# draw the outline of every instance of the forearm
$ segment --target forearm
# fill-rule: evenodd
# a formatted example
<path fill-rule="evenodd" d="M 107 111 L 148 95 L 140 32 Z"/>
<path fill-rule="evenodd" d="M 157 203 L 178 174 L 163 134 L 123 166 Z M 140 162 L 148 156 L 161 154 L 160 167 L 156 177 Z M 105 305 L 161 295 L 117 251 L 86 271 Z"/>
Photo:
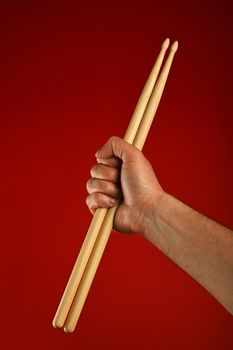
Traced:
<path fill-rule="evenodd" d="M 152 212 L 146 217 L 145 230 L 144 235 L 173 261 L 196 280 L 216 298 L 227 310 L 233 314 L 233 232 L 194 210 L 168 194 L 164 193 L 154 207 Z"/>

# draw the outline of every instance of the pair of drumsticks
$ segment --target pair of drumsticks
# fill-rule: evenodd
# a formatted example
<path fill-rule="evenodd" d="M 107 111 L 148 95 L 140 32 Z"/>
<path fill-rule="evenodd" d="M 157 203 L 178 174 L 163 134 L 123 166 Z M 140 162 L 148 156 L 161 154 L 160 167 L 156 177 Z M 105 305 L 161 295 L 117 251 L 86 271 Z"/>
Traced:
<path fill-rule="evenodd" d="M 77 259 L 64 292 L 53 321 L 54 328 L 62 328 L 69 333 L 74 331 L 99 264 L 113 226 L 114 216 L 118 207 L 117 205 L 109 209 L 99 208 L 96 210 Z M 166 52 L 171 41 L 167 38 L 163 43 L 159 54 L 139 99 L 124 138 L 128 143 L 132 144 L 140 150 L 142 150 L 145 141 L 161 98 L 170 69 L 175 53 L 178 48 L 178 42 L 176 41 L 172 44 L 168 57 L 160 73 L 160 69 Z"/>

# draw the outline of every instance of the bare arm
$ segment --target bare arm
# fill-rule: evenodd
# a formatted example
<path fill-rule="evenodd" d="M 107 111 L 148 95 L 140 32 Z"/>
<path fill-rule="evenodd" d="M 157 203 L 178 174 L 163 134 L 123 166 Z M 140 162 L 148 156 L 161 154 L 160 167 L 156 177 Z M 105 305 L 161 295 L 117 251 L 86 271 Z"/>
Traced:
<path fill-rule="evenodd" d="M 173 261 L 196 280 L 218 300 L 229 312 L 233 315 L 233 232 L 229 229 L 220 225 L 214 221 L 199 213 L 164 191 L 159 184 L 151 166 L 142 153 L 119 138 L 113 137 L 96 153 L 98 164 L 91 169 L 92 178 L 87 183 L 88 192 L 87 203 L 92 213 L 98 206 L 111 207 L 117 203 L 121 203 L 115 216 L 114 228 L 119 231 L 140 233 L 162 251 Z"/>
<path fill-rule="evenodd" d="M 195 279 L 217 299 L 227 310 L 233 314 L 233 232 L 194 210 L 168 194 L 164 193 L 154 210 L 154 214 L 148 220 L 144 236 L 148 239 L 160 249 L 172 260 Z"/>

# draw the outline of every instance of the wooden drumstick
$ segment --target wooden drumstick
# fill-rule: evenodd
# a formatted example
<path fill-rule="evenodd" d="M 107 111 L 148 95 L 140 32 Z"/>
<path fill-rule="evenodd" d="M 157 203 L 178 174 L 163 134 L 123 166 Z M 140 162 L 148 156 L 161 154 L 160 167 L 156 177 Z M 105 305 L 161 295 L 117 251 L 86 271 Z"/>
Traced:
<path fill-rule="evenodd" d="M 53 321 L 53 326 L 56 328 L 61 328 L 63 327 L 71 306 L 85 269 L 100 229 L 102 225 L 108 209 L 104 208 L 98 208 L 95 213 L 78 256 L 67 284 Z M 149 76 L 144 87 L 134 111 L 129 125 L 124 138 L 127 142 L 132 143 L 134 139 L 145 110 L 152 91 L 158 76 L 163 60 L 166 51 L 169 45 L 169 39 L 166 39 L 163 43 L 160 52 Z"/>
<path fill-rule="evenodd" d="M 69 333 L 74 331 L 90 288 L 106 245 L 113 226 L 114 216 L 118 206 L 108 209 L 107 213 L 105 217 L 87 265 L 73 302 L 70 309 L 65 323 L 64 330 Z M 178 48 L 178 42 L 174 42 L 170 50 L 170 53 L 155 85 L 136 135 L 133 143 L 138 149 L 142 149 L 147 136 L 162 95 L 174 55 Z"/>

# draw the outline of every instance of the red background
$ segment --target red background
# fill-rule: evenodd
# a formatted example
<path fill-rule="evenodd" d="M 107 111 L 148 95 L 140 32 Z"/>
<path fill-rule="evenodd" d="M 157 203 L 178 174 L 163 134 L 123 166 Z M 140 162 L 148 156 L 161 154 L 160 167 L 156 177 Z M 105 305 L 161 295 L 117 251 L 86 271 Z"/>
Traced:
<path fill-rule="evenodd" d="M 1 349 L 161 349 L 233 349 L 233 318 L 200 286 L 172 263 L 148 242 L 137 236 L 112 234 L 75 333 L 68 335 L 52 328 L 51 323 L 60 298 L 92 217 L 85 205 L 86 190 L 84 185 L 89 177 L 89 170 L 95 161 L 94 153 L 112 134 L 123 136 L 138 97 L 164 39 L 168 36 L 180 44 L 157 116 L 144 150 L 154 167 L 164 189 L 190 205 L 227 226 L 233 228 L 232 202 L 233 189 L 232 178 L 233 123 L 232 118 L 232 28 L 233 12 L 232 1 L 95 1 L 71 2 L 29 1 L 7 2 L 1 5 L 0 35 L 1 103 L 0 129 L 1 155 L 1 266 L 2 272 L 1 303 Z"/>

